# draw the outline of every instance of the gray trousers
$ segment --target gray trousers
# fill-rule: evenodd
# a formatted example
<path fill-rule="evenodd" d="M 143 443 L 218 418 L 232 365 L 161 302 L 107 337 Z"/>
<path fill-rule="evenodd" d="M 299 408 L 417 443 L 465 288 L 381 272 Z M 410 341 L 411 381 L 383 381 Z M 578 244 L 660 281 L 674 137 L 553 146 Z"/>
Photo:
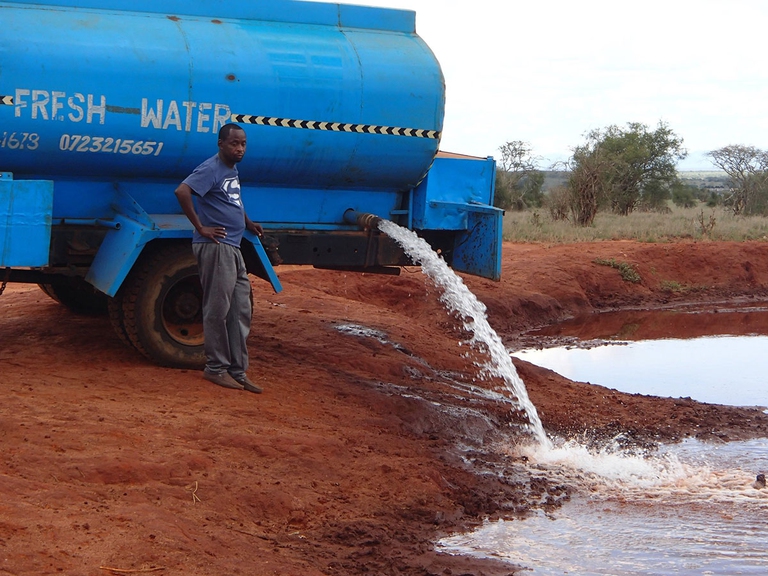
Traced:
<path fill-rule="evenodd" d="M 246 342 L 250 330 L 252 307 L 250 298 L 251 288 L 240 248 L 222 243 L 192 243 L 193 251 L 197 259 L 203 292 L 203 325 L 205 342 L 206 370 L 215 373 L 229 372 L 235 378 L 244 375 L 248 367 L 248 352 Z"/>

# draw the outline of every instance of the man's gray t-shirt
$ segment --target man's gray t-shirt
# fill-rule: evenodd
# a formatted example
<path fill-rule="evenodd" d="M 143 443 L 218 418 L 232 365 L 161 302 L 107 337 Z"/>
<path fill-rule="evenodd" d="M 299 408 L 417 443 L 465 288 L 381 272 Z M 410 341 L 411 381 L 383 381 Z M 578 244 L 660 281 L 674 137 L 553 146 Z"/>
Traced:
<path fill-rule="evenodd" d="M 217 154 L 200 164 L 183 182 L 189 186 L 198 197 L 197 202 L 197 212 L 203 226 L 218 227 L 224 227 L 227 233 L 226 237 L 218 240 L 223 243 L 239 247 L 245 227 L 244 212 L 242 204 L 240 186 L 237 167 L 231 168 L 225 165 Z M 214 241 L 204 237 L 195 230 L 192 243 L 209 242 Z"/>

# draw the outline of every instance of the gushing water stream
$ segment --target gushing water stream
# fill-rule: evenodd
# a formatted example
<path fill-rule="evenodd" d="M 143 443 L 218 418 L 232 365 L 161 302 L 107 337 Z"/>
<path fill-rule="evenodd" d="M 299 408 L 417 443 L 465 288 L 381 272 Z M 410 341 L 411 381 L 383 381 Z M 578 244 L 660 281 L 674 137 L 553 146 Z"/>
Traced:
<path fill-rule="evenodd" d="M 536 446 L 509 446 L 509 452 L 525 456 L 531 473 L 578 488 L 575 498 L 553 513 L 540 512 L 527 520 L 490 522 L 472 533 L 454 535 L 438 542 L 438 550 L 503 559 L 522 565 L 536 574 L 629 575 L 670 574 L 697 575 L 765 574 L 768 569 L 768 545 L 761 534 L 768 503 L 768 490 L 753 487 L 754 472 L 768 469 L 768 440 L 762 439 L 746 443 L 734 443 L 718 448 L 693 441 L 670 447 L 662 447 L 654 454 L 635 454 L 616 445 L 592 450 L 575 442 L 548 438 L 537 413 L 502 341 L 487 321 L 486 309 L 428 244 L 413 232 L 383 220 L 378 228 L 394 239 L 442 292 L 440 300 L 447 310 L 459 317 L 471 335 L 470 345 L 491 357 L 483 372 L 500 378 L 528 418 Z"/>
<path fill-rule="evenodd" d="M 485 305 L 468 289 L 459 276 L 455 274 L 441 257 L 435 253 L 429 244 L 410 230 L 401 227 L 389 221 L 382 220 L 379 225 L 380 230 L 395 240 L 412 259 L 420 264 L 423 273 L 429 277 L 434 284 L 442 290 L 440 300 L 449 312 L 453 313 L 461 318 L 464 328 L 472 334 L 470 344 L 477 349 L 485 350 L 491 359 L 484 367 L 485 372 L 502 380 L 528 418 L 531 431 L 540 445 L 550 449 L 552 445 L 544 430 L 536 408 L 529 398 L 525 385 L 519 376 L 508 352 L 497 333 L 488 323 Z"/>

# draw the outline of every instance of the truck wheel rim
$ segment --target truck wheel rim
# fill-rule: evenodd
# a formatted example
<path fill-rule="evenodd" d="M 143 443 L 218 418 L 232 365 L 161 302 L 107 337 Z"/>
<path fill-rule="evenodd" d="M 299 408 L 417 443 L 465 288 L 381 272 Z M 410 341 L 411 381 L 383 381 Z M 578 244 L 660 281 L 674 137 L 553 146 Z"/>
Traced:
<path fill-rule="evenodd" d="M 170 288 L 163 302 L 162 317 L 163 326 L 167 334 L 175 341 L 186 346 L 202 346 L 204 341 L 202 314 L 202 290 L 198 276 L 194 275 L 183 279 Z"/>

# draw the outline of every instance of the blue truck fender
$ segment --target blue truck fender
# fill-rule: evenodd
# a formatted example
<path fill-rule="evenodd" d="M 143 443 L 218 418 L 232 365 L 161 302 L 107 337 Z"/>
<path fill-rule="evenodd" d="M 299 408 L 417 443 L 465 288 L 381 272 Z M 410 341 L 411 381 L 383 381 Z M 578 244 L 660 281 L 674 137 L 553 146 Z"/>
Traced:
<path fill-rule="evenodd" d="M 153 240 L 191 238 L 192 234 L 192 227 L 186 216 L 179 214 L 148 214 L 127 193 L 118 191 L 112 207 L 115 213 L 114 218 L 105 224 L 110 227 L 84 279 L 109 297 L 114 297 L 146 245 Z M 276 293 L 280 292 L 282 287 L 271 263 L 257 235 L 246 232 L 244 238 L 253 248 L 254 258 L 249 258 L 251 265 L 249 271 L 269 281 Z"/>

